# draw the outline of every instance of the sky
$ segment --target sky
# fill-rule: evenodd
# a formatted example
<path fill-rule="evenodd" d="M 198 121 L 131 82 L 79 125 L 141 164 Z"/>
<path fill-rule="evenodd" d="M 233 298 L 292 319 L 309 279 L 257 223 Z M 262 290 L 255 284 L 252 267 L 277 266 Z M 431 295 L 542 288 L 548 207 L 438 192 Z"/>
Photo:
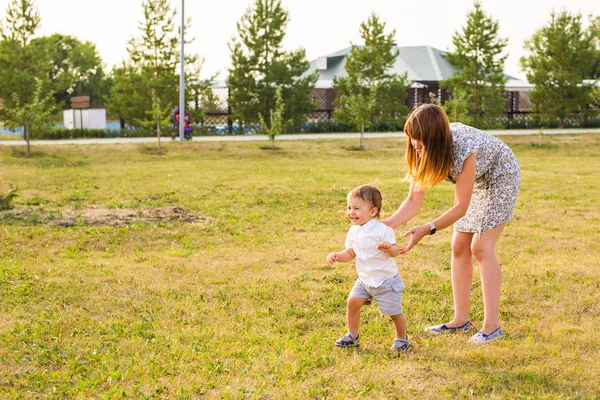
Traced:
<path fill-rule="evenodd" d="M 387 0 L 282 0 L 283 7 L 288 10 L 290 17 L 283 48 L 289 50 L 304 48 L 309 61 L 355 44 L 363 44 L 358 31 L 361 23 L 374 11 L 386 24 L 387 31 L 396 30 L 395 40 L 399 46 L 429 45 L 441 50 L 453 51 L 452 36 L 466 25 L 466 14 L 473 9 L 473 0 L 429 0 L 425 1 Z M 34 0 L 42 19 L 36 37 L 58 33 L 72 35 L 95 44 L 108 69 L 128 58 L 127 43 L 134 36 L 140 36 L 139 23 L 143 18 L 142 0 Z M 482 6 L 487 15 L 499 22 L 500 36 L 508 38 L 509 42 L 505 50 L 508 55 L 505 66 L 505 73 L 523 79 L 525 75 L 519 66 L 519 58 L 526 54 L 522 44 L 549 21 L 551 12 L 564 10 L 582 15 L 586 28 L 589 14 L 600 15 L 600 0 L 482 0 Z M 219 72 L 219 79 L 225 79 L 230 62 L 230 53 L 227 44 L 236 33 L 236 24 L 254 0 L 185 0 L 185 15 L 192 18 L 191 30 L 185 36 L 196 40 L 186 47 L 186 51 L 198 54 L 206 60 L 201 75 L 205 78 Z M 0 0 L 0 19 L 4 20 L 6 10 L 11 0 Z M 182 0 L 171 0 L 172 6 L 177 10 L 179 23 Z"/>

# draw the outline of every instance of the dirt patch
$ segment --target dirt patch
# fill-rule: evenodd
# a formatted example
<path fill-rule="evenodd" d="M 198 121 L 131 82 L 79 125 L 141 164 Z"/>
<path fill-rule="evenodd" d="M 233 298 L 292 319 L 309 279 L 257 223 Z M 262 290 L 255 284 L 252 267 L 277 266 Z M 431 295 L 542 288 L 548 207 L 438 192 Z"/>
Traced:
<path fill-rule="evenodd" d="M 69 210 L 63 211 L 61 217 L 49 221 L 49 225 L 70 227 L 78 224 L 93 225 L 124 226 L 137 222 L 150 223 L 166 222 L 167 223 L 207 223 L 209 219 L 191 210 L 180 207 L 166 207 L 146 209 L 111 209 L 98 207 L 78 210 Z"/>

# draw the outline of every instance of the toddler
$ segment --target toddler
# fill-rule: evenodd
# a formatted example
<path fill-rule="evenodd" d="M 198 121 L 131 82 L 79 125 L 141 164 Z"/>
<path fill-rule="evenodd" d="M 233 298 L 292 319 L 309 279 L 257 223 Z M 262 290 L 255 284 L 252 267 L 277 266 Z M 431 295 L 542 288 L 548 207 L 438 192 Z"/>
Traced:
<path fill-rule="evenodd" d="M 370 304 L 372 299 L 376 302 L 382 314 L 391 318 L 395 327 L 396 335 L 392 349 L 399 351 L 407 350 L 410 346 L 406 334 L 406 319 L 402 310 L 402 292 L 405 286 L 400 277 L 394 258 L 399 252 L 393 230 L 378 220 L 382 204 L 382 195 L 376 187 L 369 185 L 362 185 L 349 192 L 347 196 L 347 214 L 352 224 L 347 234 L 345 245 L 346 249 L 342 251 L 330 253 L 325 260 L 330 266 L 337 262 L 348 262 L 356 258 L 356 269 L 359 276 L 350 292 L 347 302 L 347 323 L 348 333 L 335 342 L 336 346 L 343 347 L 354 347 L 359 346 L 359 330 L 360 310 L 363 305 Z"/>

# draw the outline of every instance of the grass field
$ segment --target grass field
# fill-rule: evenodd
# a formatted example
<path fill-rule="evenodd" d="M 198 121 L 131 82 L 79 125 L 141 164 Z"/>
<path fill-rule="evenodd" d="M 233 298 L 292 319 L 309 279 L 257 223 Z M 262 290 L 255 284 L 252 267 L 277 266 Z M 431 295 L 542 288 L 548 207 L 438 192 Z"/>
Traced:
<path fill-rule="evenodd" d="M 467 334 L 430 337 L 422 331 L 425 326 L 446 321 L 452 316 L 450 273 L 450 229 L 423 240 L 413 251 L 397 260 L 406 288 L 403 297 L 411 349 L 404 355 L 390 353 L 393 327 L 373 306 L 363 310 L 360 349 L 337 349 L 332 343 L 345 332 L 345 298 L 356 276 L 353 263 L 326 266 L 326 253 L 341 249 L 349 223 L 345 215 L 345 193 L 359 184 L 374 183 L 384 193 L 383 218 L 389 216 L 405 197 L 403 141 L 396 139 L 366 139 L 366 151 L 357 151 L 358 140 L 279 141 L 275 151 L 264 148 L 265 143 L 163 143 L 164 154 L 156 155 L 153 144 L 32 146 L 33 158 L 26 158 L 24 147 L 0 147 L 0 195 L 18 185 L 14 209 L 0 212 L 0 398 L 170 398 L 293 399 L 316 398 L 397 398 L 600 399 L 600 135 L 549 136 L 542 147 L 532 137 L 501 137 L 513 148 L 522 166 L 522 187 L 514 217 L 497 246 L 503 269 L 501 322 L 507 337 L 482 347 L 465 342 L 481 325 L 483 308 L 477 271 L 474 278 L 471 319 L 476 328 Z M 151 209 L 177 206 L 196 216 L 196 223 L 140 220 L 124 226 L 92 225 L 81 216 L 69 227 L 51 224 L 65 214 L 99 209 Z M 453 186 L 445 183 L 427 193 L 425 207 L 412 222 L 423 223 L 442 213 L 453 201 Z"/>

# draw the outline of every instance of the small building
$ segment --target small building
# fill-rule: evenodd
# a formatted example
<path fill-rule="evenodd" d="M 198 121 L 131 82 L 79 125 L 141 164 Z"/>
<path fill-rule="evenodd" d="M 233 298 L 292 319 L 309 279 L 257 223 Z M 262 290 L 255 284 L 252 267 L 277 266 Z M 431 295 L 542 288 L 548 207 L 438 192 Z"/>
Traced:
<path fill-rule="evenodd" d="M 396 73 L 400 75 L 407 73 L 408 80 L 412 82 L 405 102 L 409 109 L 417 105 L 430 101 L 431 96 L 435 97 L 443 103 L 448 99 L 448 94 L 445 89 L 440 87 L 440 82 L 451 77 L 456 68 L 446 60 L 446 52 L 440 50 L 430 46 L 395 46 L 394 48 L 400 52 L 390 73 Z M 330 117 L 333 111 L 333 101 L 336 96 L 333 86 L 333 77 L 343 77 L 348 75 L 345 69 L 346 58 L 351 50 L 351 46 L 344 49 L 311 61 L 308 73 L 318 70 L 320 77 L 316 83 L 314 97 L 319 104 L 316 116 L 321 118 L 326 115 Z M 513 117 L 518 114 L 531 112 L 531 107 L 528 92 L 533 86 L 527 82 L 507 75 L 508 80 L 505 85 L 506 108 L 508 117 Z"/>

